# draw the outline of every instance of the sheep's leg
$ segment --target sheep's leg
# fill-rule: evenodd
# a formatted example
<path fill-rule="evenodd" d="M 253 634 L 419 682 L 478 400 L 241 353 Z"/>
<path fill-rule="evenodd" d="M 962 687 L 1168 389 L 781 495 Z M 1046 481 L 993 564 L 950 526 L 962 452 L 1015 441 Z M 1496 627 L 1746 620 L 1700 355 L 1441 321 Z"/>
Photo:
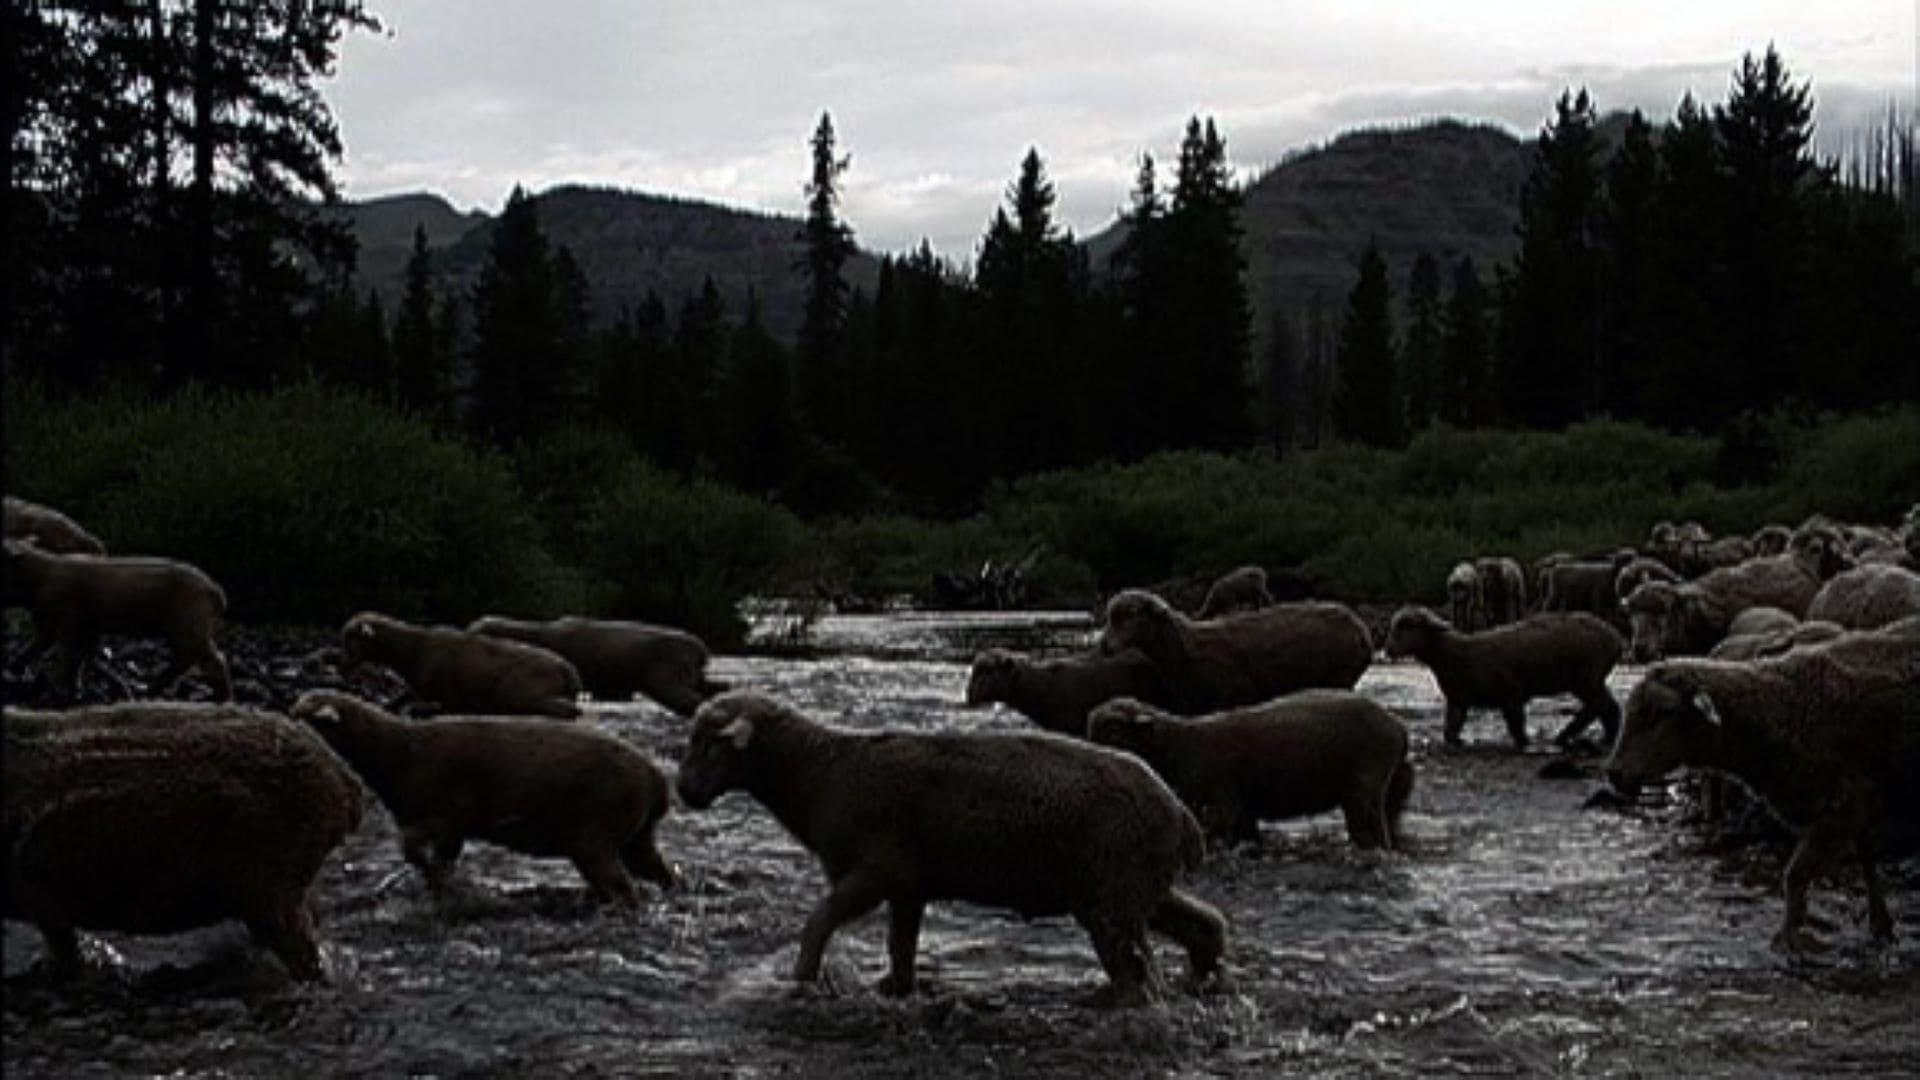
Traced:
<path fill-rule="evenodd" d="M 879 886 L 866 875 L 857 871 L 836 881 L 827 895 L 816 906 L 804 927 L 799 953 L 792 972 L 793 981 L 805 983 L 817 981 L 823 952 L 829 938 L 839 926 L 872 910 L 885 898 Z"/>
<path fill-rule="evenodd" d="M 681 716 L 691 716 L 705 699 L 693 686 L 681 680 L 662 680 L 657 689 L 649 690 L 649 695 L 668 709 Z"/>
<path fill-rule="evenodd" d="M 1875 940 L 1882 943 L 1890 942 L 1895 934 L 1893 920 L 1887 905 L 1875 860 L 1875 846 L 1867 834 L 1863 833 L 1856 840 L 1855 845 L 1861 864 L 1863 877 L 1867 892 L 1870 931 Z"/>
<path fill-rule="evenodd" d="M 652 881 L 664 890 L 670 890 L 678 886 L 679 876 L 673 867 L 666 862 L 658 849 L 653 830 L 651 826 L 630 839 L 621 849 L 620 856 L 630 873 L 642 879 Z"/>
<path fill-rule="evenodd" d="M 893 898 L 889 903 L 889 925 L 888 948 L 890 969 L 879 985 L 880 992 L 892 996 L 903 996 L 912 992 L 915 984 L 915 956 L 925 903 L 922 899 Z"/>
<path fill-rule="evenodd" d="M 1462 743 L 1461 735 L 1466 719 L 1466 707 L 1449 699 L 1446 706 L 1443 734 L 1444 743 L 1450 746 L 1458 746 Z"/>
<path fill-rule="evenodd" d="M 1366 790 L 1351 790 L 1341 802 L 1343 817 L 1350 842 L 1362 850 L 1391 847 L 1385 811 L 1385 783 L 1366 785 Z"/>
<path fill-rule="evenodd" d="M 1790 951 L 1820 947 L 1819 943 L 1806 935 L 1801 928 L 1807 917 L 1808 890 L 1812 882 L 1832 860 L 1836 850 L 1846 845 L 1836 821 L 1824 820 L 1815 823 L 1804 832 L 1790 860 L 1783 876 L 1786 909 L 1782 925 L 1774 939 L 1775 947 Z"/>
<path fill-rule="evenodd" d="M 437 842 L 432 832 L 424 827 L 414 826 L 401 829 L 402 854 L 407 862 L 420 870 L 425 878 L 431 892 L 437 895 L 443 891 L 453 864 L 459 853 L 461 844 L 458 840 Z"/>
<path fill-rule="evenodd" d="M 246 924 L 255 942 L 273 952 L 296 979 L 309 982 L 321 980 L 324 973 L 311 919 L 303 902 L 296 901 L 266 915 L 247 919 Z"/>
<path fill-rule="evenodd" d="M 610 898 L 629 909 L 637 909 L 640 903 L 638 892 L 617 853 L 602 849 L 595 851 L 575 854 L 571 860 L 595 894 L 603 898 Z"/>
<path fill-rule="evenodd" d="M 1510 738 L 1516 750 L 1525 750 L 1529 743 L 1529 737 L 1527 732 L 1524 702 L 1506 704 L 1502 708 L 1502 712 Z"/>
<path fill-rule="evenodd" d="M 1178 942 L 1187 952 L 1191 978 L 1197 983 L 1217 971 L 1226 946 L 1226 923 L 1224 917 L 1214 908 L 1177 888 L 1171 888 L 1167 896 L 1150 916 L 1148 925 L 1151 929 Z"/>
<path fill-rule="evenodd" d="M 1079 919 L 1090 936 L 1097 956 L 1111 983 L 1110 992 L 1104 997 L 1109 1003 L 1119 1006 L 1131 1006 L 1152 1003 L 1158 996 L 1157 981 L 1141 927 L 1095 915 Z"/>
<path fill-rule="evenodd" d="M 70 924 L 41 922 L 36 924 L 45 944 L 45 962 L 48 975 L 55 980 L 63 980 L 78 973 L 82 965 L 78 933 Z"/>

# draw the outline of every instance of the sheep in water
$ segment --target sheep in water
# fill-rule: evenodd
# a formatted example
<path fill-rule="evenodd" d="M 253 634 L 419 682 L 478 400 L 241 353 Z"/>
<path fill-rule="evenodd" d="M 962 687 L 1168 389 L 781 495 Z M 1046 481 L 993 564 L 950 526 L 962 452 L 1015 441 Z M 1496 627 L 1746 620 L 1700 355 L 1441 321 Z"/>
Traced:
<path fill-rule="evenodd" d="M 1350 689 L 1369 665 L 1373 650 L 1365 624 L 1349 609 L 1339 604 L 1306 602 L 1279 605 L 1218 620 L 1190 621 L 1159 598 L 1142 590 L 1123 590 L 1109 602 L 1099 648 L 1109 656 L 1136 648 L 1153 662 L 1166 689 L 1169 704 L 1181 713 L 1195 714 L 1252 704 L 1305 688 Z"/>
<path fill-rule="evenodd" d="M 31 543 L 5 540 L 5 601 L 8 606 L 24 606 L 32 612 L 36 636 L 26 655 L 29 662 L 52 647 L 56 652 L 54 683 L 64 694 L 77 694 L 81 667 L 97 650 L 102 633 L 164 637 L 171 653 L 171 665 L 158 682 L 165 693 L 196 669 L 206 672 L 218 700 L 231 700 L 232 688 L 228 666 L 213 638 L 227 604 L 225 592 L 197 567 L 170 559 L 53 554 Z"/>
<path fill-rule="evenodd" d="M 1454 565 L 1447 576 L 1446 590 L 1451 618 L 1455 625 L 1470 629 L 1481 621 L 1483 609 L 1482 580 L 1478 570 L 1472 562 L 1463 561 Z"/>
<path fill-rule="evenodd" d="M 1094 710 L 1088 722 L 1089 739 L 1139 755 L 1169 784 L 1194 813 L 1209 836 L 1259 844 L 1259 821 L 1291 819 L 1341 809 L 1351 841 L 1360 848 L 1398 848 L 1398 822 L 1414 783 L 1413 767 L 1406 759 L 1408 738 L 1404 726 L 1380 705 L 1351 691 L 1309 690 L 1255 706 L 1197 718 L 1178 717 L 1131 698 L 1115 699 Z"/>
<path fill-rule="evenodd" d="M 569 616 L 546 622 L 533 622 L 488 615 L 469 624 L 468 632 L 540 646 L 563 657 L 576 667 L 586 691 L 597 699 L 623 701 L 641 693 L 683 716 L 690 716 L 702 701 L 726 689 L 704 674 L 710 657 L 707 646 L 695 635 L 673 628 L 628 621 L 598 620 Z"/>
<path fill-rule="evenodd" d="M 442 888 L 467 839 L 484 840 L 525 854 L 568 858 L 596 894 L 633 908 L 639 901 L 633 875 L 671 889 L 678 879 L 656 848 L 655 832 L 669 805 L 667 781 L 643 752 L 612 736 L 586 727 L 507 717 L 446 717 L 407 721 L 348 694 L 310 690 L 293 705 L 290 716 L 309 725 L 353 767 L 391 812 L 400 831 L 403 857 L 423 873 L 434 892 Z"/>
<path fill-rule="evenodd" d="M 1797 618 L 1803 617 L 1821 585 L 1806 560 L 1791 555 L 1752 559 L 1734 567 L 1715 571 L 1697 580 L 1676 585 L 1652 580 L 1636 588 L 1622 603 L 1632 625 L 1632 658 L 1639 663 L 1651 662 L 1670 655 L 1703 655 L 1728 634 L 1733 617 L 1752 607 L 1775 607 Z"/>
<path fill-rule="evenodd" d="M 316 738 L 284 717 L 246 707 L 176 703 L 131 703 L 58 712 L 4 711 L 4 915 L 36 924 L 46 941 L 51 971 L 69 975 L 80 965 L 77 929 L 168 935 L 236 918 L 299 979 L 317 979 L 323 974 L 306 901 L 310 885 L 326 857 L 361 821 L 360 794 L 345 766 Z"/>
<path fill-rule="evenodd" d="M 1269 591 L 1266 571 L 1259 566 L 1249 565 L 1240 567 L 1220 577 L 1210 587 L 1196 617 L 1203 620 L 1217 618 L 1242 611 L 1256 611 L 1273 605 L 1274 599 Z"/>
<path fill-rule="evenodd" d="M 1920 616 L 1878 630 L 1847 633 L 1823 645 L 1798 648 L 1776 658 L 1743 663 L 1696 660 L 1667 661 L 1652 668 L 1629 697 L 1623 734 L 1607 767 L 1608 782 L 1627 795 L 1683 766 L 1731 775 L 1750 787 L 1784 823 L 1802 833 L 1782 879 L 1787 909 L 1774 945 L 1789 950 L 1817 945 L 1803 931 L 1809 884 L 1844 854 L 1859 858 L 1867 887 L 1870 928 L 1876 939 L 1891 939 L 1893 927 L 1874 864 L 1878 845 L 1889 824 L 1920 825 Z"/>
<path fill-rule="evenodd" d="M 1503 625 L 1517 621 L 1524 616 L 1528 608 L 1525 574 L 1517 561 L 1509 557 L 1490 556 L 1477 559 L 1474 565 L 1480 581 L 1482 627 Z"/>
<path fill-rule="evenodd" d="M 582 689 L 579 673 L 572 663 L 547 648 L 446 627 L 420 627 L 374 612 L 362 612 L 349 619 L 342 629 L 342 649 L 350 661 L 382 664 L 398 674 L 420 700 L 421 710 L 499 714 L 537 714 L 563 719 L 577 719 L 579 710 L 576 700 Z"/>
<path fill-rule="evenodd" d="M 12 496 L 4 496 L 4 537 L 9 540 L 34 542 L 41 550 L 57 554 L 79 554 L 101 556 L 108 554 L 104 544 L 94 535 L 65 514 L 53 508 Z"/>
<path fill-rule="evenodd" d="M 1205 844 L 1199 825 L 1164 783 L 1134 756 L 1048 734 L 1001 735 L 852 731 L 825 726 L 761 694 L 736 690 L 709 701 L 700 708 L 677 782 L 683 802 L 698 811 L 734 789 L 750 793 L 820 860 L 832 885 L 807 922 L 792 975 L 797 982 L 817 980 L 824 948 L 836 928 L 886 902 L 889 906 L 889 972 L 879 988 L 895 996 L 912 991 L 920 921 L 928 901 L 955 900 L 1011 909 L 1025 916 L 1071 915 L 1088 933 L 1118 1001 L 1135 1002 L 1157 995 L 1159 978 L 1145 934 L 1149 927 L 1183 944 L 1196 981 L 1216 970 L 1226 947 L 1226 923 L 1216 910 L 1174 886 L 1179 875 L 1200 865 Z"/>
<path fill-rule="evenodd" d="M 1022 657 L 1002 649 L 989 649 L 975 658 L 965 693 L 966 704 L 971 708 L 1001 701 L 1049 731 L 1084 738 L 1088 714 L 1099 705 L 1116 697 L 1131 696 L 1153 701 L 1164 700 L 1165 694 L 1154 664 L 1136 649 L 1114 656 L 1095 654 L 1040 660 Z"/>
<path fill-rule="evenodd" d="M 1572 742 L 1595 718 L 1602 723 L 1607 741 L 1611 742 L 1619 726 L 1619 706 L 1606 686 L 1606 678 L 1624 653 L 1625 641 L 1609 625 L 1586 613 L 1539 613 L 1518 623 L 1478 633 L 1460 633 L 1428 608 L 1413 606 L 1399 609 L 1391 621 L 1386 647 L 1388 657 L 1414 657 L 1432 670 L 1447 704 L 1443 738 L 1450 745 L 1459 745 L 1468 708 L 1488 706 L 1500 708 L 1516 750 L 1528 746 L 1524 706 L 1530 698 L 1565 693 L 1575 696 L 1582 708 L 1555 738 L 1564 745 Z"/>

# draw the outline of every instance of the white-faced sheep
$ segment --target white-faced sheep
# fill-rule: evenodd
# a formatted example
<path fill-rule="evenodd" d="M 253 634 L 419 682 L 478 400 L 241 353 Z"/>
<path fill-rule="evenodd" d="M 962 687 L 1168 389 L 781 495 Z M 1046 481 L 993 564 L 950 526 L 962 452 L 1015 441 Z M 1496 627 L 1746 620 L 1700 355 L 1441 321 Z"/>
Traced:
<path fill-rule="evenodd" d="M 405 859 L 421 871 L 435 892 L 444 884 L 467 839 L 481 840 L 527 855 L 568 858 L 597 896 L 636 906 L 635 876 L 671 889 L 677 878 L 656 847 L 655 832 L 669 805 L 667 780 L 643 752 L 615 737 L 588 727 L 509 717 L 449 717 L 407 721 L 352 696 L 332 691 L 309 691 L 294 704 L 290 715 L 312 727 L 365 781 L 395 818 Z"/>
<path fill-rule="evenodd" d="M 1732 775 L 1752 789 L 1781 820 L 1802 834 L 1784 875 L 1785 917 L 1774 943 L 1787 948 L 1803 947 L 1808 885 L 1845 854 L 1859 859 L 1866 880 L 1871 931 L 1877 939 L 1891 938 L 1893 926 L 1873 863 L 1884 828 L 1891 822 L 1920 823 L 1920 646 L 1915 633 L 1898 624 L 1892 629 L 1844 634 L 1827 644 L 1795 649 L 1775 658 L 1742 663 L 1701 660 L 1668 661 L 1652 668 L 1629 697 L 1623 734 L 1608 765 L 1607 776 L 1616 789 L 1629 793 L 1684 766 Z"/>
<path fill-rule="evenodd" d="M 36 637 L 26 656 L 31 660 L 52 647 L 56 654 L 54 684 L 62 693 L 77 694 L 81 665 L 95 654 L 102 634 L 121 634 L 161 638 L 168 643 L 172 662 L 158 683 L 163 693 L 170 692 L 189 672 L 204 670 L 219 701 L 231 700 L 232 688 L 227 662 L 213 641 L 227 602 L 222 589 L 200 569 L 171 559 L 52 554 L 32 544 L 5 540 L 6 605 L 27 607 L 32 613 Z"/>
<path fill-rule="evenodd" d="M 1482 626 L 1505 625 L 1519 620 L 1529 610 L 1525 576 L 1518 562 L 1510 557 L 1490 556 L 1477 559 L 1474 565 L 1480 579 Z"/>
<path fill-rule="evenodd" d="M 1209 588 L 1196 617 L 1200 619 L 1213 619 L 1240 612 L 1260 610 L 1273 604 L 1274 600 L 1268 589 L 1268 578 L 1265 570 L 1259 566 L 1250 565 L 1240 567 L 1220 577 Z"/>
<path fill-rule="evenodd" d="M 1840 573 L 1824 584 L 1807 609 L 1807 619 L 1829 621 L 1849 629 L 1871 629 L 1920 612 L 1920 575 L 1901 567 L 1883 564 L 1868 564 Z"/>
<path fill-rule="evenodd" d="M 57 554 L 80 554 L 102 556 L 107 553 L 105 546 L 97 537 L 65 514 L 53 508 L 12 496 L 4 496 L 4 539 L 19 541 L 31 541 L 43 550 Z"/>
<path fill-rule="evenodd" d="M 1294 819 L 1335 810 L 1342 811 L 1349 837 L 1358 848 L 1397 848 L 1398 822 L 1414 782 L 1414 770 L 1406 758 L 1408 739 L 1404 725 L 1377 703 L 1352 691 L 1311 690 L 1290 695 L 1263 704 L 1197 718 L 1181 718 L 1132 698 L 1115 699 L 1094 710 L 1087 725 L 1090 740 L 1136 754 L 1167 782 L 1193 812 L 1210 838 L 1259 843 L 1259 822 Z"/>
<path fill-rule="evenodd" d="M 969 708 L 1000 702 L 1027 716 L 1042 728 L 1075 737 L 1085 737 L 1087 716 L 1097 706 L 1116 697 L 1136 697 L 1151 701 L 1165 700 L 1165 692 L 1152 661 L 1135 649 L 1111 657 L 1097 653 L 1047 659 L 1028 659 L 1001 649 L 989 649 L 975 658 L 964 697 Z"/>
<path fill-rule="evenodd" d="M 282 716 L 230 705 L 132 703 L 51 713 L 6 709 L 4 758 L 5 916 L 34 923 L 45 938 L 54 974 L 70 974 L 80 963 L 76 930 L 171 934 L 237 918 L 301 980 L 323 974 L 306 901 L 310 885 L 326 857 L 360 821 L 360 794 L 345 766 L 320 741 Z"/>
<path fill-rule="evenodd" d="M 1338 604 L 1305 602 L 1279 605 L 1218 620 L 1191 621 L 1148 592 L 1126 589 L 1109 602 L 1100 648 L 1110 656 L 1135 648 L 1153 661 L 1174 710 L 1191 715 L 1251 704 L 1305 688 L 1351 689 L 1370 663 L 1372 648 L 1366 627 L 1350 609 Z"/>
<path fill-rule="evenodd" d="M 1484 606 L 1481 575 L 1473 562 L 1463 561 L 1452 566 L 1446 581 L 1446 590 L 1450 615 L 1456 625 L 1471 628 L 1480 623 Z"/>
<path fill-rule="evenodd" d="M 1476 633 L 1460 633 L 1429 609 L 1415 606 L 1399 609 L 1391 621 L 1386 647 L 1388 657 L 1411 657 L 1430 667 L 1446 700 L 1445 742 L 1457 746 L 1469 708 L 1499 708 L 1516 749 L 1528 746 L 1524 706 L 1531 698 L 1569 693 L 1579 701 L 1581 709 L 1556 737 L 1562 744 L 1572 742 L 1591 721 L 1600 720 L 1609 743 L 1617 732 L 1620 710 L 1605 681 L 1624 651 L 1624 640 L 1611 626 L 1586 613 L 1541 613 L 1511 625 Z"/>
<path fill-rule="evenodd" d="M 831 886 L 806 923 L 792 977 L 799 982 L 817 980 L 825 944 L 837 927 L 887 902 L 889 973 L 880 985 L 889 995 L 911 992 L 921 916 L 929 901 L 959 900 L 1013 910 L 1025 916 L 1070 915 L 1087 931 L 1117 998 L 1130 1002 L 1154 996 L 1159 982 L 1146 934 L 1149 927 L 1182 943 L 1196 979 L 1215 971 L 1226 948 L 1226 923 L 1218 912 L 1174 885 L 1204 857 L 1204 839 L 1197 822 L 1162 781 L 1134 756 L 1049 734 L 997 735 L 907 732 L 856 732 L 823 725 L 761 694 L 736 690 L 709 701 L 699 709 L 677 783 L 684 803 L 699 811 L 730 790 L 748 792 L 821 860 Z"/>
<path fill-rule="evenodd" d="M 539 646 L 477 634 L 455 628 L 417 626 L 374 612 L 361 612 L 347 621 L 342 630 L 342 647 L 349 661 L 386 665 L 408 683 L 424 711 L 494 714 L 535 714 L 571 720 L 580 714 L 576 700 L 583 688 L 576 668 L 562 656 Z"/>
<path fill-rule="evenodd" d="M 469 632 L 541 646 L 563 657 L 574 665 L 587 692 L 598 699 L 621 702 L 641 693 L 683 716 L 690 716 L 701 702 L 726 688 L 705 676 L 710 652 L 697 636 L 677 629 L 630 621 L 600 620 L 568 616 L 541 623 L 487 615 L 468 626 Z"/>

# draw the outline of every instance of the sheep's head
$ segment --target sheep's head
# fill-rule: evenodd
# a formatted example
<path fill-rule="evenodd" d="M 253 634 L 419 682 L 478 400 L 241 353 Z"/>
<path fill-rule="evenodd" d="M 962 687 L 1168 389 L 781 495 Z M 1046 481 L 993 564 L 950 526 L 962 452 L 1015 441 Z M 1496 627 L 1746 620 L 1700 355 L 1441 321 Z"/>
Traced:
<path fill-rule="evenodd" d="M 1396 611 L 1390 622 L 1384 648 L 1386 655 L 1391 659 L 1426 656 L 1436 638 L 1453 630 L 1453 626 L 1430 609 L 1423 606 L 1406 606 Z"/>
<path fill-rule="evenodd" d="M 1793 536 L 1789 545 L 1789 552 L 1802 569 L 1819 581 L 1825 581 L 1853 566 L 1854 562 L 1842 533 L 1835 527 L 1823 524 L 1804 525 Z"/>
<path fill-rule="evenodd" d="M 1130 589 L 1118 594 L 1109 602 L 1106 613 L 1106 625 L 1100 639 L 1100 650 L 1107 655 L 1116 655 L 1130 648 L 1137 649 L 1150 657 L 1166 656 L 1179 649 L 1181 632 L 1179 615 L 1159 597 L 1149 592 Z"/>
<path fill-rule="evenodd" d="M 379 721 L 380 715 L 376 707 L 349 694 L 328 690 L 314 690 L 303 693 L 288 710 L 289 717 L 310 727 L 331 745 L 351 734 Z"/>
<path fill-rule="evenodd" d="M 1259 610 L 1273 604 L 1264 569 L 1257 566 L 1243 566 L 1217 579 L 1209 589 L 1197 617 L 1203 620 L 1213 619 L 1238 612 Z"/>
<path fill-rule="evenodd" d="M 965 693 L 965 704 L 970 707 L 976 707 L 999 701 L 1006 701 L 1016 674 L 1019 659 L 1003 649 L 989 649 L 978 655 L 973 663 Z"/>
<path fill-rule="evenodd" d="M 729 691 L 708 700 L 695 712 L 689 744 L 678 771 L 677 786 L 682 801 L 695 811 L 709 807 L 719 796 L 746 785 L 750 755 L 764 738 L 768 728 L 784 720 L 792 710 L 766 695 L 753 691 Z"/>
<path fill-rule="evenodd" d="M 1629 695 L 1621 735 L 1606 768 L 1607 779 L 1616 790 L 1631 795 L 1646 783 L 1659 779 L 1682 765 L 1710 763 L 1722 720 L 1708 692 L 1693 673 L 1682 667 L 1664 664 L 1653 667 Z"/>
<path fill-rule="evenodd" d="M 396 622 L 386 616 L 371 612 L 362 612 L 347 620 L 342 629 L 342 648 L 348 659 L 357 662 L 378 657 L 380 644 Z"/>
<path fill-rule="evenodd" d="M 1622 607 L 1630 622 L 1632 635 L 1629 656 L 1634 663 L 1650 663 L 1662 659 L 1678 641 L 1686 608 L 1686 600 L 1677 584 L 1661 581 L 1647 581 L 1633 589 L 1622 603 Z"/>
<path fill-rule="evenodd" d="M 1122 697 L 1107 701 L 1090 712 L 1087 723 L 1087 736 L 1090 741 L 1133 753 L 1150 761 L 1160 745 L 1160 721 L 1166 714 L 1134 698 Z"/>
<path fill-rule="evenodd" d="M 1446 584 L 1446 591 L 1456 619 L 1461 618 L 1464 613 L 1470 610 L 1480 583 L 1480 575 L 1472 564 L 1463 562 L 1455 565 L 1450 572 Z"/>
<path fill-rule="evenodd" d="M 1755 555 L 1761 557 L 1776 556 L 1786 552 L 1792 539 L 1792 532 L 1782 524 L 1769 524 L 1758 529 L 1751 537 L 1751 542 Z"/>
<path fill-rule="evenodd" d="M 1617 598 L 1623 601 L 1641 585 L 1651 581 L 1674 583 L 1679 580 L 1678 575 L 1663 563 L 1653 559 L 1642 557 L 1634 560 L 1620 570 L 1615 579 L 1615 593 Z"/>
<path fill-rule="evenodd" d="M 466 628 L 467 632 L 485 635 L 495 635 L 505 629 L 510 620 L 497 616 L 488 615 L 474 619 Z"/>

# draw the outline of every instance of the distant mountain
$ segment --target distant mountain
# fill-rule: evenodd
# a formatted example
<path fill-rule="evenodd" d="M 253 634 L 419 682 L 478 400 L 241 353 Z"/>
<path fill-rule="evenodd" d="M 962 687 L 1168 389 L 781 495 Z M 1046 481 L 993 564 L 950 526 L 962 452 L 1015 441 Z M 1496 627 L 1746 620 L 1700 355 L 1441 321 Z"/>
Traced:
<path fill-rule="evenodd" d="M 1294 153 L 1248 186 L 1241 216 L 1248 291 L 1254 307 L 1256 337 L 1263 337 L 1272 311 L 1281 306 L 1298 328 L 1302 312 L 1321 304 L 1335 327 L 1357 277 L 1357 258 L 1370 240 L 1377 240 L 1388 263 L 1396 306 L 1403 305 L 1410 266 L 1422 251 L 1442 261 L 1444 283 L 1453 260 L 1468 254 L 1490 284 L 1492 265 L 1514 256 L 1520 194 L 1528 169 L 1530 146 L 1500 128 L 1443 120 L 1414 127 L 1352 131 L 1321 147 Z M 1125 234 L 1118 224 L 1087 241 L 1096 264 L 1106 261 Z"/>
<path fill-rule="evenodd" d="M 637 306 L 651 288 L 673 312 L 712 275 L 735 319 L 744 314 L 750 291 L 758 298 L 766 325 L 777 336 L 791 340 L 801 323 L 805 282 L 793 268 L 802 251 L 799 219 L 735 209 L 702 202 L 603 188 L 560 186 L 536 196 L 542 228 L 552 245 L 568 247 L 588 278 L 595 318 L 610 321 L 625 306 Z M 339 209 L 360 242 L 358 273 L 361 289 L 379 289 L 390 309 L 401 292 L 415 224 L 425 227 L 440 288 L 470 292 L 486 262 L 493 218 L 477 210 L 461 215 L 437 195 L 411 194 L 345 203 Z M 848 263 L 848 280 L 870 290 L 877 276 L 877 261 L 862 253 Z"/>
<path fill-rule="evenodd" d="M 1430 252 L 1446 264 L 1470 254 L 1490 281 L 1492 265 L 1513 257 L 1520 191 L 1527 172 L 1529 145 L 1496 127 L 1440 121 L 1415 127 L 1350 132 L 1321 147 L 1295 153 L 1248 185 L 1242 219 L 1256 337 L 1263 336 L 1271 310 L 1282 306 L 1296 321 L 1317 302 L 1336 324 L 1357 274 L 1356 259 L 1370 238 L 1378 241 L 1390 265 L 1396 302 L 1404 304 L 1407 272 L 1418 253 Z M 711 274 L 737 319 L 751 291 L 757 295 L 769 330 L 790 341 L 800 325 L 805 285 L 793 266 L 801 253 L 798 219 L 615 189 L 561 186 L 537 196 L 542 224 L 551 242 L 570 248 L 591 282 L 596 317 L 610 318 L 654 289 L 673 311 Z M 344 204 L 341 209 L 360 240 L 361 287 L 378 288 L 390 307 L 398 297 L 415 223 L 426 228 L 443 286 L 469 291 L 486 259 L 491 218 L 482 212 L 459 213 L 436 195 L 410 194 Z M 1124 234 L 1116 224 L 1086 240 L 1096 266 L 1105 262 Z M 862 252 L 848 265 L 849 280 L 870 290 L 878 273 L 875 259 Z"/>

